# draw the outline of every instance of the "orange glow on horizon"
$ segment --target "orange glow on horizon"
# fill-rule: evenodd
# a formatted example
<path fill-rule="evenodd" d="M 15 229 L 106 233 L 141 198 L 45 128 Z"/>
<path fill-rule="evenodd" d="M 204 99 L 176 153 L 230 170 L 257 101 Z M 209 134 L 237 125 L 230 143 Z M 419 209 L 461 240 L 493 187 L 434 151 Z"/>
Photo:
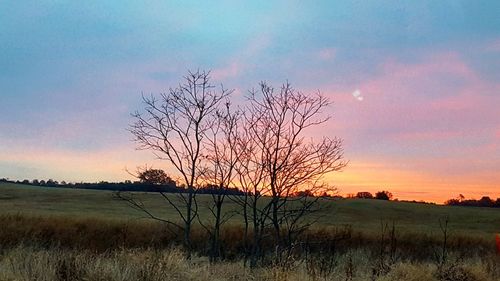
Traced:
<path fill-rule="evenodd" d="M 390 191 L 398 200 L 411 200 L 432 202 L 442 204 L 449 199 L 455 198 L 462 193 L 466 198 L 478 199 L 484 196 L 489 196 L 493 199 L 500 198 L 500 190 L 496 183 L 500 182 L 500 176 L 496 174 L 492 175 L 460 176 L 441 178 L 432 175 L 417 171 L 401 169 L 384 164 L 375 164 L 371 162 L 351 161 L 343 171 L 329 174 L 325 178 L 326 182 L 336 186 L 339 194 L 344 196 L 362 191 L 367 191 L 373 193 L 383 190 Z M 147 163 L 156 168 L 164 169 L 175 178 L 175 171 L 169 168 L 166 162 L 154 159 L 149 152 L 140 152 L 134 151 L 129 146 L 124 147 L 117 147 L 113 150 L 99 151 L 92 153 L 78 153 L 71 151 L 56 151 L 30 150 L 10 151 L 10 156 L 4 160 L 16 163 L 23 163 L 38 169 L 38 173 L 31 174 L 29 179 L 51 179 L 76 182 L 87 181 L 93 182 L 104 181 L 122 181 L 133 178 L 126 172 L 126 168 L 133 170 L 137 167 Z"/>
<path fill-rule="evenodd" d="M 485 180 L 481 181 L 478 177 L 459 177 L 443 179 L 417 171 L 411 171 L 386 167 L 380 164 L 362 163 L 358 163 L 354 164 L 352 163 L 341 172 L 331 174 L 327 176 L 327 180 L 333 183 L 338 189 L 340 195 L 354 194 L 361 191 L 367 191 L 373 193 L 384 190 L 390 191 L 399 200 L 411 200 L 431 202 L 439 204 L 443 204 L 448 199 L 456 198 L 459 194 L 463 194 L 467 198 L 479 199 L 483 196 L 489 196 L 493 199 L 500 198 L 500 190 L 495 182 L 500 182 L 497 175 L 491 175 L 493 178 L 491 183 Z"/>

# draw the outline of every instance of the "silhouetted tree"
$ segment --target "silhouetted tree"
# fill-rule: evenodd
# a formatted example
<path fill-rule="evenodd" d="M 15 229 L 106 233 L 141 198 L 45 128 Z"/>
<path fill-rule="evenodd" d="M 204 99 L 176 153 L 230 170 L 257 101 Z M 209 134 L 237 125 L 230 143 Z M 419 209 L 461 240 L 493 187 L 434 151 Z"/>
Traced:
<path fill-rule="evenodd" d="M 465 196 L 463 194 L 459 194 L 458 199 L 460 202 L 464 201 L 465 200 Z"/>
<path fill-rule="evenodd" d="M 488 196 L 484 196 L 480 199 L 479 200 L 471 199 L 466 199 L 463 196 L 461 197 L 447 200 L 445 203 L 446 205 L 457 206 L 481 207 L 500 207 L 500 198 L 497 198 L 496 201 L 495 201 Z"/>
<path fill-rule="evenodd" d="M 210 259 L 215 262 L 220 256 L 220 230 L 222 225 L 230 218 L 231 214 L 227 212 L 224 213 L 222 209 L 227 195 L 229 195 L 230 189 L 234 184 L 235 172 L 235 167 L 239 159 L 240 155 L 237 150 L 238 134 L 238 126 L 240 119 L 240 112 L 231 112 L 230 103 L 227 99 L 225 108 L 215 111 L 211 118 L 212 122 L 209 130 L 205 131 L 204 137 L 207 141 L 204 157 L 206 160 L 206 166 L 202 173 L 201 179 L 208 186 L 212 188 L 211 196 L 213 201 L 207 206 L 213 220 L 207 224 L 200 219 L 200 223 L 207 231 L 210 237 Z"/>
<path fill-rule="evenodd" d="M 231 197 L 231 199 L 242 207 L 241 212 L 244 222 L 245 265 L 250 257 L 250 266 L 255 267 L 258 259 L 263 255 L 262 243 L 264 236 L 264 231 L 268 224 L 269 209 L 261 208 L 265 204 L 262 199 L 265 194 L 269 194 L 268 186 L 265 183 L 266 174 L 263 162 L 265 150 L 260 148 L 260 145 L 251 129 L 252 125 L 248 120 L 248 116 L 245 117 L 241 130 L 238 135 L 238 140 L 236 148 L 239 155 L 239 160 L 236 164 L 235 168 L 240 186 L 243 192 L 243 196 L 239 196 Z M 250 225 L 252 228 L 252 238 L 249 237 Z"/>
<path fill-rule="evenodd" d="M 494 201 L 488 196 L 484 196 L 478 201 L 479 205 L 479 206 L 486 207 L 492 207 L 494 205 Z"/>
<path fill-rule="evenodd" d="M 343 159 L 342 141 L 337 138 L 324 138 L 318 142 L 314 142 L 305 138 L 307 130 L 326 122 L 330 118 L 322 116 L 322 111 L 328 107 L 330 103 L 326 98 L 319 93 L 314 95 L 306 95 L 294 89 L 287 82 L 277 91 L 262 81 L 258 91 L 251 91 L 248 97 L 248 105 L 245 112 L 245 129 L 247 133 L 243 143 L 252 149 L 244 149 L 242 154 L 247 154 L 244 161 L 249 162 L 250 169 L 243 168 L 238 170 L 244 173 L 249 172 L 249 176 L 242 174 L 243 184 L 248 184 L 245 189 L 254 193 L 250 207 L 259 209 L 251 211 L 258 225 L 254 232 L 259 233 L 261 237 L 256 237 L 254 243 L 261 243 L 263 231 L 267 225 L 268 220 L 273 229 L 275 240 L 277 244 L 278 259 L 288 254 L 292 244 L 296 236 L 311 225 L 315 219 L 305 220 L 307 216 L 317 211 L 319 207 L 319 197 L 301 196 L 293 196 L 302 190 L 308 190 L 314 194 L 321 194 L 334 189 L 323 182 L 324 175 L 342 169 L 347 163 Z M 259 205 L 255 201 L 261 198 L 255 194 L 269 195 L 270 199 L 263 205 Z"/>
<path fill-rule="evenodd" d="M 294 195 L 294 196 L 299 197 L 313 197 L 315 196 L 311 190 L 300 190 L 302 191 L 297 191 Z M 325 194 L 326 194 L 326 192 L 322 193 Z"/>
<path fill-rule="evenodd" d="M 140 181 L 141 183 L 153 185 L 165 185 L 176 186 L 176 182 L 167 175 L 165 171 L 161 169 L 157 169 L 149 168 L 147 166 L 143 168 L 139 168 L 138 171 L 137 177 Z"/>
<path fill-rule="evenodd" d="M 391 200 L 393 196 L 391 192 L 387 191 L 377 191 L 375 195 L 375 199 L 384 200 Z"/>
<path fill-rule="evenodd" d="M 51 187 L 56 187 L 58 184 L 58 182 L 52 179 L 50 179 L 46 182 L 46 186 Z"/>
<path fill-rule="evenodd" d="M 373 199 L 373 195 L 369 192 L 359 192 L 356 194 L 356 198 L 365 199 Z"/>
<path fill-rule="evenodd" d="M 181 180 L 186 185 L 186 192 L 176 194 L 177 201 L 162 193 L 163 197 L 179 216 L 183 223 L 182 225 L 170 220 L 162 219 L 148 213 L 153 218 L 161 220 L 184 231 L 184 244 L 189 258 L 191 253 L 191 231 L 193 220 L 197 217 L 198 207 L 195 203 L 196 188 L 199 184 L 202 158 L 205 150 L 204 137 L 211 125 L 210 118 L 219 107 L 221 101 L 231 93 L 222 87 L 218 91 L 210 82 L 209 72 L 198 71 L 189 73 L 184 77 L 185 81 L 176 88 L 170 89 L 168 93 L 161 94 L 159 99 L 153 96 L 142 98 L 145 106 L 143 113 L 137 112 L 133 115 L 135 121 L 131 126 L 130 131 L 135 136 L 135 140 L 139 145 L 139 149 L 151 150 L 158 158 L 169 162 L 178 173 Z M 146 211 L 143 205 L 138 204 L 130 196 L 127 201 Z"/>

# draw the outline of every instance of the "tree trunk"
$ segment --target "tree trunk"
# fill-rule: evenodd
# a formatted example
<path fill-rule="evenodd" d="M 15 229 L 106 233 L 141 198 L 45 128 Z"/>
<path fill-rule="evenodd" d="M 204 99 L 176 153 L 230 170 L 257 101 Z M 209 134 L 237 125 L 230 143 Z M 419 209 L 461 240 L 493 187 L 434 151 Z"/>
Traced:
<path fill-rule="evenodd" d="M 260 257 L 261 251 L 260 247 L 261 239 L 262 232 L 260 228 L 257 207 L 257 203 L 255 199 L 252 205 L 253 219 L 253 243 L 251 252 L 250 267 L 254 269 L 257 265 L 257 259 Z"/>
<path fill-rule="evenodd" d="M 248 234 L 249 227 L 248 214 L 248 210 L 247 212 L 248 206 L 248 196 L 249 195 L 245 194 L 245 199 L 243 207 L 244 230 L 244 247 L 245 251 L 244 256 L 244 266 L 246 267 L 249 255 L 250 255 L 249 243 Z"/>
<path fill-rule="evenodd" d="M 193 188 L 194 187 L 190 186 L 188 192 L 188 203 L 186 207 L 186 216 L 184 232 L 184 244 L 187 258 L 190 259 L 191 257 L 192 246 L 191 243 L 191 235 L 192 215 L 193 193 Z"/>
<path fill-rule="evenodd" d="M 222 206 L 223 202 L 221 198 L 220 197 L 216 203 L 216 213 L 214 227 L 212 238 L 211 253 L 211 261 L 217 261 L 220 257 L 221 253 L 220 252 L 220 232 L 221 220 Z"/>

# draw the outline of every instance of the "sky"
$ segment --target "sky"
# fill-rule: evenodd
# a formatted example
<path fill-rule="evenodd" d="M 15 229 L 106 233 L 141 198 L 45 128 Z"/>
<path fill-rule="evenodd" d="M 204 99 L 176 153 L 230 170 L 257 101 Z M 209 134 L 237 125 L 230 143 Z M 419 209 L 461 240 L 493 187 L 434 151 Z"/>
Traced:
<path fill-rule="evenodd" d="M 287 80 L 297 89 L 306 93 L 320 91 L 334 102 L 328 113 L 334 117 L 314 134 L 342 137 L 348 165 L 342 172 L 329 175 L 328 179 L 344 194 L 366 191 L 390 190 L 398 199 L 441 202 L 462 194 L 469 198 L 478 198 L 483 195 L 500 198 L 500 34 L 500 1 L 495 1 L 302 1 L 133 1 L 0 1 L 0 178 L 21 179 L 52 179 L 70 181 L 121 181 L 131 177 L 126 171 L 145 164 L 169 170 L 168 164 L 155 159 L 151 153 L 137 150 L 127 129 L 132 120 L 129 114 L 141 108 L 141 93 L 158 94 L 176 86 L 188 70 L 210 69 L 213 82 L 235 90 L 234 99 L 241 99 L 249 89 L 264 80 L 277 87 Z"/>

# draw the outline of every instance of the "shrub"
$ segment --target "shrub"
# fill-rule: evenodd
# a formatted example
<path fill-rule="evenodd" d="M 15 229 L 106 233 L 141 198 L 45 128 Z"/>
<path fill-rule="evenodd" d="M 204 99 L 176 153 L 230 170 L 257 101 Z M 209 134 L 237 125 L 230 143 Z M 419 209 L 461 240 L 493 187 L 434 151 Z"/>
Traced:
<path fill-rule="evenodd" d="M 483 272 L 472 267 L 454 263 L 455 264 L 448 265 L 442 268 L 438 269 L 435 275 L 439 281 L 485 281 L 490 280 Z"/>
<path fill-rule="evenodd" d="M 372 199 L 373 197 L 373 195 L 369 192 L 359 192 L 356 194 L 356 198 L 365 199 Z"/>
<path fill-rule="evenodd" d="M 377 279 L 377 281 L 433 281 L 437 279 L 433 275 L 432 269 L 427 265 L 418 265 L 406 263 L 398 263 L 392 268 L 388 274 Z"/>
<path fill-rule="evenodd" d="M 375 194 L 375 199 L 384 200 L 391 200 L 393 196 L 391 192 L 387 191 L 380 191 Z"/>

